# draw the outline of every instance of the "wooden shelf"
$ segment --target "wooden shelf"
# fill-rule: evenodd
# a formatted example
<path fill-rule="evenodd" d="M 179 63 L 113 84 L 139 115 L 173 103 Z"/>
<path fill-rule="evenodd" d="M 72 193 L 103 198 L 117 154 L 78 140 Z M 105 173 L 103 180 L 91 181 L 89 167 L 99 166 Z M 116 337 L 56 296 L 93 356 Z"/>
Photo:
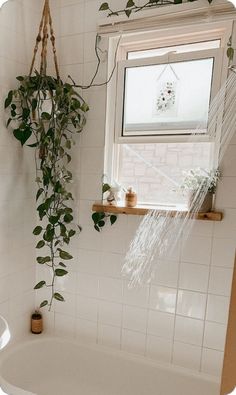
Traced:
<path fill-rule="evenodd" d="M 92 207 L 92 211 L 97 212 L 103 212 L 115 214 L 121 214 L 138 215 L 142 216 L 147 214 L 151 210 L 156 210 L 161 214 L 165 215 L 168 210 L 171 216 L 175 216 L 177 212 L 183 214 L 183 217 L 188 211 L 183 207 L 177 207 L 169 206 L 171 207 L 155 206 L 146 206 L 138 205 L 133 208 L 120 205 L 114 205 L 102 204 L 99 202 L 95 202 Z M 221 221 L 223 218 L 223 213 L 219 212 L 212 211 L 207 213 L 199 213 L 195 215 L 195 219 L 209 221 Z"/>

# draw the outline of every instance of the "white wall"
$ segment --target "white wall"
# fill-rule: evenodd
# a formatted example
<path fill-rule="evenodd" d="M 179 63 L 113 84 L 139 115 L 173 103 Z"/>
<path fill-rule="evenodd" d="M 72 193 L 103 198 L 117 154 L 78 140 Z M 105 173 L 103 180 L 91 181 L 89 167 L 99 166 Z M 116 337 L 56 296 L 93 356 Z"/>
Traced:
<path fill-rule="evenodd" d="M 0 136 L 0 265 L 0 312 L 9 322 L 12 335 L 19 336 L 29 330 L 30 314 L 34 306 L 34 293 L 32 289 L 35 281 L 35 262 L 34 241 L 32 235 L 32 230 L 35 223 L 34 192 L 33 155 L 26 149 L 22 150 L 20 145 L 5 127 L 6 115 L 3 107 L 6 93 L 17 85 L 16 76 L 28 73 L 29 67 L 29 53 L 32 49 L 33 41 L 36 34 L 35 27 L 39 17 L 37 1 L 25 0 L 8 1 L 0 10 L 0 108 L 1 114 L 0 127 L 1 131 Z"/>
<path fill-rule="evenodd" d="M 105 122 L 106 88 L 92 88 L 83 94 L 91 107 L 87 125 L 74 152 L 73 170 L 75 179 L 74 188 L 79 221 L 83 228 L 83 233 L 74 241 L 70 251 L 74 256 L 69 277 L 63 280 L 60 287 L 67 301 L 64 305 L 59 303 L 55 306 L 55 313 L 44 312 L 48 331 L 76 338 L 85 342 L 97 343 L 114 348 L 145 356 L 156 360 L 174 364 L 213 375 L 219 376 L 221 371 L 236 238 L 236 138 L 232 142 L 227 152 L 223 168 L 223 178 L 220 184 L 217 199 L 217 207 L 224 212 L 224 220 L 220 223 L 197 221 L 187 244 L 183 247 L 181 242 L 172 257 L 157 261 L 156 276 L 151 285 L 130 291 L 127 286 L 127 281 L 121 277 L 121 269 L 126 251 L 140 220 L 138 217 L 121 215 L 116 225 L 111 228 L 107 226 L 100 235 L 95 231 L 91 219 L 91 207 L 93 202 L 100 198 L 100 188 L 103 169 Z M 94 43 L 100 0 L 58 0 L 54 12 L 56 20 L 57 32 L 60 37 L 60 51 L 61 73 L 64 78 L 70 73 L 76 81 L 87 84 L 95 69 Z M 103 63 L 100 79 L 105 76 L 106 67 Z M 43 293 L 39 293 L 39 300 L 43 299 Z"/>

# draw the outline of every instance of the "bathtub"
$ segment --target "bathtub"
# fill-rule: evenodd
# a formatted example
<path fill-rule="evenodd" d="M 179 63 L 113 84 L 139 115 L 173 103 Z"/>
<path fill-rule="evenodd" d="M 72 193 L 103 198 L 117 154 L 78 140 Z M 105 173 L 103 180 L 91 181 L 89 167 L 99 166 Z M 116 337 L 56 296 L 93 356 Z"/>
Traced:
<path fill-rule="evenodd" d="M 192 373 L 183 369 L 159 365 L 145 358 L 132 356 L 119 351 L 115 352 L 98 346 L 87 346 L 63 339 L 57 338 L 46 338 L 41 336 L 23 342 L 19 345 L 11 346 L 0 353 L 0 383 L 3 391 L 11 395 L 143 395 L 219 395 L 219 384 L 209 377 Z"/>

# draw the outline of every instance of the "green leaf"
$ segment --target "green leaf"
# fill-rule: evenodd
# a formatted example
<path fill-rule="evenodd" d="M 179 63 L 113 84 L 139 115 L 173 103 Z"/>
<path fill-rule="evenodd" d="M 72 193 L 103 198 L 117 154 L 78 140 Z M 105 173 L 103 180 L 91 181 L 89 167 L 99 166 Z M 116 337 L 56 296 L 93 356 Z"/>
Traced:
<path fill-rule="evenodd" d="M 22 76 L 18 76 L 15 78 L 19 81 L 24 81 L 24 77 Z"/>
<path fill-rule="evenodd" d="M 105 221 L 102 220 L 98 222 L 98 225 L 100 228 L 105 226 Z"/>
<path fill-rule="evenodd" d="M 41 195 L 44 191 L 43 187 L 42 189 L 41 187 L 37 192 L 36 197 L 36 202 L 38 200 Z"/>
<path fill-rule="evenodd" d="M 126 3 L 126 8 L 129 8 L 135 6 L 135 4 L 133 0 L 128 0 L 127 5 Z"/>
<path fill-rule="evenodd" d="M 43 287 L 45 284 L 46 286 L 46 282 L 45 281 L 41 281 L 33 288 L 35 289 L 39 289 Z"/>
<path fill-rule="evenodd" d="M 6 124 L 7 128 L 10 124 L 12 120 L 12 118 L 9 118 L 7 122 L 7 126 Z"/>
<path fill-rule="evenodd" d="M 29 147 L 34 148 L 38 147 L 39 143 L 37 142 L 35 143 L 26 145 Z"/>
<path fill-rule="evenodd" d="M 70 163 L 72 159 L 70 155 L 68 154 L 66 154 L 67 159 L 67 163 Z"/>
<path fill-rule="evenodd" d="M 64 263 L 60 262 L 59 265 L 60 266 L 66 268 L 67 267 Z"/>
<path fill-rule="evenodd" d="M 37 249 L 43 248 L 45 246 L 45 242 L 42 240 L 38 242 L 36 246 Z"/>
<path fill-rule="evenodd" d="M 129 18 L 132 12 L 132 10 L 128 9 L 129 10 L 125 10 L 125 13 L 127 16 Z"/>
<path fill-rule="evenodd" d="M 85 103 L 83 103 L 81 107 L 81 110 L 84 112 L 88 112 L 89 110 L 89 106 Z"/>
<path fill-rule="evenodd" d="M 65 301 L 64 297 L 60 294 L 58 293 L 54 293 L 53 298 L 57 300 L 58 301 L 64 302 Z"/>
<path fill-rule="evenodd" d="M 41 119 L 43 120 L 47 120 L 47 121 L 51 119 L 51 115 L 49 113 L 45 112 L 44 111 L 41 115 Z"/>
<path fill-rule="evenodd" d="M 42 308 L 48 305 L 48 301 L 46 300 L 45 300 L 40 304 L 40 308 Z"/>
<path fill-rule="evenodd" d="M 102 230 L 96 225 L 94 225 L 95 230 L 99 232 Z"/>
<path fill-rule="evenodd" d="M 61 277 L 66 275 L 67 274 L 69 273 L 65 270 L 63 269 L 56 269 L 55 272 L 56 276 Z"/>
<path fill-rule="evenodd" d="M 67 230 L 65 225 L 64 224 L 60 224 L 60 234 L 61 236 L 65 236 L 66 234 L 66 230 Z"/>
<path fill-rule="evenodd" d="M 227 57 L 231 60 L 233 60 L 234 56 L 234 49 L 231 47 L 230 46 L 227 50 Z"/>
<path fill-rule="evenodd" d="M 55 230 L 52 228 L 53 229 L 48 229 L 44 234 L 43 236 L 44 240 L 48 242 L 52 242 L 55 234 Z"/>
<path fill-rule="evenodd" d="M 40 226 L 39 226 L 35 227 L 35 229 L 33 230 L 33 234 L 35 235 L 39 235 L 42 231 L 43 228 Z"/>
<path fill-rule="evenodd" d="M 110 186 L 109 184 L 105 183 L 104 185 L 103 183 L 102 192 L 103 194 L 108 191 L 109 191 L 111 187 Z"/>
<path fill-rule="evenodd" d="M 99 222 L 101 219 L 101 213 L 100 212 L 96 212 L 92 214 L 92 218 L 94 222 L 95 223 Z"/>
<path fill-rule="evenodd" d="M 102 3 L 99 9 L 99 11 L 104 11 L 109 10 L 109 6 L 107 2 L 103 3 Z"/>
<path fill-rule="evenodd" d="M 27 108 L 23 108 L 22 114 L 22 118 L 25 119 L 27 119 L 28 118 L 30 114 L 30 110 Z"/>
<path fill-rule="evenodd" d="M 70 236 L 68 237 L 73 237 L 76 233 L 76 231 L 71 229 L 68 234 Z"/>
<path fill-rule="evenodd" d="M 68 140 L 66 142 L 66 147 L 67 149 L 71 149 L 71 142 L 72 141 Z"/>
<path fill-rule="evenodd" d="M 111 215 L 110 218 L 110 222 L 112 226 L 117 220 L 117 216 L 115 215 Z"/>
<path fill-rule="evenodd" d="M 44 264 L 51 261 L 51 258 L 48 256 L 44 257 L 37 257 L 37 262 L 40 264 Z"/>
<path fill-rule="evenodd" d="M 59 216 L 50 216 L 49 218 L 49 222 L 53 225 L 54 225 L 58 222 L 59 218 Z"/>
<path fill-rule="evenodd" d="M 65 260 L 69 260 L 73 259 L 73 256 L 71 255 L 67 252 L 60 249 L 59 251 L 59 255 L 61 259 Z"/>
<path fill-rule="evenodd" d="M 174 0 L 174 3 L 176 4 L 180 4 L 184 1 L 180 0 Z M 189 0 L 192 1 L 194 0 Z"/>
<path fill-rule="evenodd" d="M 5 101 L 5 108 L 9 107 L 12 102 L 13 96 L 13 92 L 14 91 L 10 90 L 7 97 Z"/>
<path fill-rule="evenodd" d="M 19 142 L 20 140 L 21 145 L 23 146 L 27 140 L 31 137 L 32 133 L 32 131 L 28 125 L 23 129 L 21 129 L 19 128 L 14 130 L 13 133 L 15 137 Z"/>
<path fill-rule="evenodd" d="M 73 216 L 70 214 L 66 214 L 64 217 L 64 222 L 69 223 L 73 221 Z"/>
<path fill-rule="evenodd" d="M 31 104 L 33 112 L 34 111 L 35 111 L 37 107 L 37 102 L 38 104 L 37 99 L 33 98 L 35 99 L 32 99 L 32 103 Z"/>

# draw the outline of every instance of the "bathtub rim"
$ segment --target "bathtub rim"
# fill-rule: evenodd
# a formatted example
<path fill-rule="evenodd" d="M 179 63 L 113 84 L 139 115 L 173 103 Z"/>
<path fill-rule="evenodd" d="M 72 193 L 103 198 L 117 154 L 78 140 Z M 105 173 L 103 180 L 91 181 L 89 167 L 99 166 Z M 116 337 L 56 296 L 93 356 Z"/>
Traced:
<path fill-rule="evenodd" d="M 47 342 L 54 342 L 72 345 L 95 352 L 100 352 L 106 355 L 110 355 L 114 357 L 118 357 L 120 360 L 124 359 L 136 363 L 157 368 L 185 376 L 216 384 L 220 384 L 220 377 L 214 376 L 203 372 L 197 371 L 169 363 L 158 361 L 145 356 L 129 353 L 125 351 L 94 343 L 85 343 L 81 341 L 61 336 L 42 334 L 38 336 L 30 334 L 28 336 L 21 339 L 21 340 L 10 342 L 4 349 L 0 351 L 0 386 L 3 379 L 1 370 L 5 360 L 12 356 L 16 352 L 22 349 L 26 346 L 35 345 Z"/>

